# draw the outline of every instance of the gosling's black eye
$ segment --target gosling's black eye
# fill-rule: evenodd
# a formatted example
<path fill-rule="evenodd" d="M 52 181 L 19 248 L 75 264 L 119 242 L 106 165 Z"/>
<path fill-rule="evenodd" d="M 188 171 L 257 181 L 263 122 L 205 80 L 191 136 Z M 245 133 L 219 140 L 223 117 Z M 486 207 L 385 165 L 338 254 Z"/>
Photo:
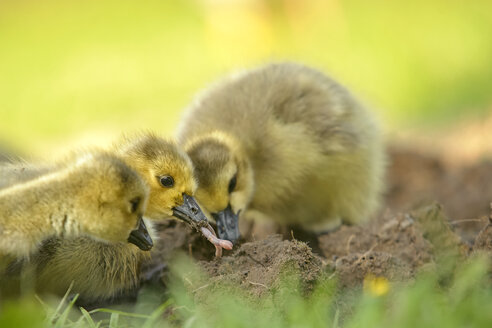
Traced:
<path fill-rule="evenodd" d="M 131 205 L 131 212 L 134 213 L 137 211 L 140 201 L 140 197 L 137 197 L 135 198 L 130 201 Z"/>
<path fill-rule="evenodd" d="M 174 180 L 172 176 L 167 175 L 165 176 L 158 177 L 160 185 L 164 187 L 170 188 L 174 186 Z"/>
<path fill-rule="evenodd" d="M 237 174 L 235 174 L 231 180 L 230 180 L 228 188 L 228 192 L 231 193 L 233 192 L 236 186 L 237 180 Z"/>

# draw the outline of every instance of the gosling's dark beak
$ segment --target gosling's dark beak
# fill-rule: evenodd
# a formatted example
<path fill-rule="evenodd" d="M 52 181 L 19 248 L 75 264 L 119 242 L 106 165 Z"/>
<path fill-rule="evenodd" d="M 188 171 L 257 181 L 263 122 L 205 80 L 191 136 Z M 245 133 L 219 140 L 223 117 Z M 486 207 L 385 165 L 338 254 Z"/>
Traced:
<path fill-rule="evenodd" d="M 227 208 L 217 213 L 212 213 L 212 215 L 216 221 L 218 232 L 218 237 L 221 239 L 225 239 L 230 241 L 234 244 L 236 243 L 240 236 L 238 222 L 239 212 L 236 214 L 234 214 L 230 204 L 229 204 Z"/>
<path fill-rule="evenodd" d="M 196 201 L 193 197 L 186 194 L 183 194 L 184 203 L 181 205 L 173 208 L 173 216 L 177 217 L 177 218 L 182 220 L 187 223 L 196 228 L 202 226 L 204 222 L 208 222 L 206 217 L 198 205 Z"/>
<path fill-rule="evenodd" d="M 137 229 L 133 230 L 130 234 L 129 239 L 128 237 L 128 242 L 133 244 L 140 248 L 141 250 L 145 251 L 149 251 L 153 246 L 153 242 L 151 237 L 148 232 L 147 228 L 142 218 L 143 217 L 140 217 L 138 222 Z"/>

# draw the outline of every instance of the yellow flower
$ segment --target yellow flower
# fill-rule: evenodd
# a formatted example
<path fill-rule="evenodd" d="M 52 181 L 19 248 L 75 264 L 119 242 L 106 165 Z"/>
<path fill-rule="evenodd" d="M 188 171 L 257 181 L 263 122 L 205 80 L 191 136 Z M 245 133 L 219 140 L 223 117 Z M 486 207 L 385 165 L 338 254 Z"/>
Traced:
<path fill-rule="evenodd" d="M 363 288 L 365 292 L 377 297 L 380 296 L 387 294 L 390 288 L 389 281 L 384 277 L 377 277 L 371 274 L 369 274 L 364 278 L 363 287 Z"/>

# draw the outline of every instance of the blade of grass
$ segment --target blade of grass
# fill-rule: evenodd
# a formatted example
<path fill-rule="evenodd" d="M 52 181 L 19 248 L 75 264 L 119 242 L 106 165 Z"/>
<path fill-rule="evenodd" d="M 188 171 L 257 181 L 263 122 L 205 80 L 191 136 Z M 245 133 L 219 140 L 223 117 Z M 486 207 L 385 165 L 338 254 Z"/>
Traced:
<path fill-rule="evenodd" d="M 157 309 L 153 311 L 148 319 L 145 323 L 143 327 L 144 328 L 148 328 L 152 327 L 156 320 L 158 320 L 169 306 L 173 303 L 173 299 L 169 299 L 158 307 Z"/>
<path fill-rule="evenodd" d="M 339 310 L 337 309 L 335 313 L 332 325 L 333 328 L 338 328 L 339 326 Z"/>
<path fill-rule="evenodd" d="M 47 316 L 53 311 L 53 308 L 46 303 L 36 294 L 34 296 L 41 305 L 42 306 L 44 311 L 46 312 Z"/>
<path fill-rule="evenodd" d="M 72 282 L 66 292 L 62 299 L 59 303 L 55 311 L 52 315 L 50 319 L 50 323 L 52 324 L 56 321 L 58 314 L 61 310 L 63 306 L 68 298 L 68 296 L 73 286 L 73 282 Z M 78 296 L 77 294 L 75 298 Z"/>
<path fill-rule="evenodd" d="M 96 328 L 97 326 L 93 320 L 90 314 L 84 308 L 80 307 L 79 308 L 82 313 L 83 317 L 84 317 L 91 328 Z"/>
<path fill-rule="evenodd" d="M 92 314 L 100 312 L 107 313 L 115 313 L 120 315 L 129 317 L 138 318 L 148 319 L 151 317 L 148 315 L 140 314 L 136 313 L 132 313 L 121 311 L 110 309 L 104 308 L 100 308 L 98 309 L 92 310 L 89 312 L 85 311 L 89 314 Z"/>
<path fill-rule="evenodd" d="M 63 327 L 67 321 L 68 315 L 70 311 L 73 307 L 75 303 L 78 298 L 78 293 L 67 306 L 61 315 L 56 321 L 55 327 Z"/>
<path fill-rule="evenodd" d="M 74 323 L 74 328 L 79 328 L 80 326 L 80 328 L 84 327 L 85 328 L 86 326 L 85 322 L 86 318 L 84 315 L 81 315 L 78 320 Z"/>
<path fill-rule="evenodd" d="M 112 328 L 116 328 L 118 327 L 119 315 L 118 313 L 112 313 L 110 318 L 109 327 Z"/>

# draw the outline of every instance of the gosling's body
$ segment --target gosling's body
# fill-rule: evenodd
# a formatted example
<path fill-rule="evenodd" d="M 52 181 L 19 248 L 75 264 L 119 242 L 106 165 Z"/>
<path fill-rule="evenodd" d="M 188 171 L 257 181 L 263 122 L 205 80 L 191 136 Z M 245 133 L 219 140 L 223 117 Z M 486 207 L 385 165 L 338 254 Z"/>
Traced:
<path fill-rule="evenodd" d="M 220 211 L 230 204 L 234 213 L 241 212 L 241 220 L 273 221 L 282 225 L 295 224 L 313 231 L 323 231 L 343 221 L 349 223 L 357 223 L 369 218 L 378 206 L 384 168 L 384 157 L 380 131 L 372 114 L 359 104 L 346 89 L 319 71 L 292 63 L 270 65 L 231 76 L 202 93 L 188 109 L 178 131 L 178 141 L 183 145 L 193 161 L 198 181 L 197 200 L 211 213 Z M 228 194 L 227 186 L 231 187 L 233 174 L 237 174 L 237 186 Z"/>
<path fill-rule="evenodd" d="M 44 241 L 39 246 L 36 252 L 30 256 L 29 262 L 22 258 L 11 257 L 8 261 L 7 271 L 3 277 L 6 285 L 12 285 L 13 291 L 7 289 L 3 291 L 12 294 L 17 292 L 21 271 L 27 267 L 34 268 L 35 288 L 38 293 L 46 293 L 60 296 L 65 294 L 71 284 L 73 291 L 79 294 L 78 304 L 90 305 L 94 302 L 101 300 L 109 302 L 116 299 L 135 295 L 138 287 L 140 278 L 139 274 L 141 264 L 150 258 L 150 252 L 141 250 L 134 245 L 125 242 L 109 243 L 98 241 L 86 236 L 81 236 L 74 238 L 53 237 Z M 47 173 L 54 172 L 60 167 L 60 163 L 37 165 L 25 162 L 13 162 L 0 165 L 0 189 L 5 188 L 34 179 Z M 149 232 L 155 241 L 155 234 L 152 228 L 152 222 L 145 220 Z"/>
<path fill-rule="evenodd" d="M 52 236 L 76 237 L 82 235 L 88 235 L 99 240 L 118 242 L 126 242 L 132 230 L 136 228 L 139 216 L 144 211 L 148 193 L 148 188 L 136 173 L 116 157 L 105 154 L 87 154 L 59 170 L 0 190 L 0 255 L 20 257 L 28 256 L 34 252 L 42 241 Z M 132 203 L 135 199 L 136 207 L 132 209 Z"/>
<path fill-rule="evenodd" d="M 73 281 L 72 292 L 80 294 L 79 304 L 86 305 L 96 303 L 106 303 L 121 298 L 133 297 L 138 289 L 140 281 L 140 267 L 145 261 L 150 259 L 150 252 L 145 252 L 130 244 L 124 243 L 103 243 L 84 237 L 70 239 L 54 238 L 44 243 L 37 254 L 30 259 L 36 268 L 37 291 L 42 292 L 63 295 Z M 191 163 L 186 154 L 177 147 L 175 143 L 150 134 L 145 134 L 132 138 L 126 138 L 121 142 L 114 145 L 112 152 L 118 156 L 136 171 L 150 188 L 149 200 L 145 214 L 146 219 L 166 219 L 173 215 L 172 208 L 183 203 L 183 194 L 193 194 L 196 187 Z M 175 180 L 174 188 L 166 188 L 160 185 L 157 177 L 165 174 L 172 175 Z M 35 166 L 25 166 L 24 172 L 29 171 L 28 175 L 35 174 Z M 152 235 L 150 220 L 145 221 Z M 15 174 L 14 170 L 10 170 L 11 174 Z"/>

